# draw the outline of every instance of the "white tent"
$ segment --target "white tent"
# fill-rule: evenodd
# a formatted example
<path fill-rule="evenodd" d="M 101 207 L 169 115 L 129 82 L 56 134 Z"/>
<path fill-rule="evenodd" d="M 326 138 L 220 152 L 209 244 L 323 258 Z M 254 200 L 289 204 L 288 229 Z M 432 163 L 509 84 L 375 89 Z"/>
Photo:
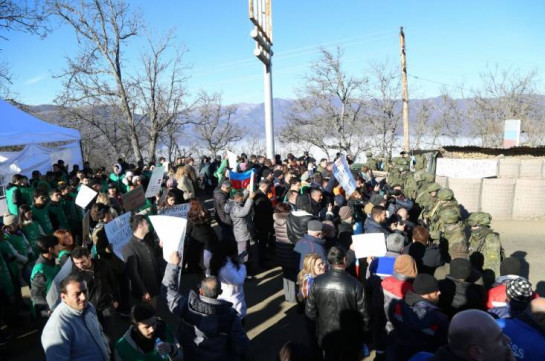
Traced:
<path fill-rule="evenodd" d="M 79 131 L 75 129 L 67 128 L 45 122 L 21 110 L 0 98 L 0 146 L 9 146 L 22 145 L 63 141 L 78 141 L 81 139 Z"/>
<path fill-rule="evenodd" d="M 26 145 L 21 152 L 2 152 L 0 159 L 0 184 L 5 184 L 13 174 L 19 173 L 29 176 L 34 169 L 44 173 L 52 169 L 52 165 L 61 159 L 68 165 L 78 164 L 82 167 L 82 158 L 80 144 L 80 134 L 78 130 L 51 124 L 34 117 L 0 98 L 0 146 Z M 42 146 L 38 144 L 64 141 L 72 142 L 55 148 Z"/>

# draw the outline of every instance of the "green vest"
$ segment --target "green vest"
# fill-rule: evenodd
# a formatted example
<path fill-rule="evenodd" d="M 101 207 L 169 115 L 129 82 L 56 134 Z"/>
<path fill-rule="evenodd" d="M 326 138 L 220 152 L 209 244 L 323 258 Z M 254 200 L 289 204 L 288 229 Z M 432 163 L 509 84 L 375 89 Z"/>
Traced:
<path fill-rule="evenodd" d="M 45 234 L 49 235 L 53 233 L 54 231 L 49 215 L 49 207 L 47 204 L 45 207 L 39 208 L 33 205 L 31 208 L 33 216 L 35 219 L 40 225 Z"/>
<path fill-rule="evenodd" d="M 24 235 L 25 235 L 30 244 L 35 255 L 36 257 L 39 253 L 36 248 L 36 242 L 38 238 L 39 238 L 41 234 L 40 232 L 38 223 L 37 223 L 33 221 L 33 222 L 21 226 Z"/>
<path fill-rule="evenodd" d="M 126 339 L 124 335 L 123 337 L 116 342 L 115 348 L 119 356 L 122 361 L 162 361 L 164 360 L 161 356 L 155 349 L 147 354 L 143 354 L 135 349 Z M 173 343 L 173 338 L 171 332 L 167 329 L 165 333 L 166 342 Z"/>
<path fill-rule="evenodd" d="M 52 203 L 48 205 L 49 209 L 49 212 L 53 214 L 59 225 L 60 230 L 61 229 L 70 230 L 70 226 L 68 222 L 68 220 L 60 203 Z"/>
<path fill-rule="evenodd" d="M 22 194 L 23 198 L 25 202 L 28 206 L 32 205 L 33 203 L 34 198 L 33 197 L 34 193 L 34 189 L 31 187 L 21 187 L 20 190 Z"/>
<path fill-rule="evenodd" d="M 13 186 L 5 190 L 6 198 L 6 200 L 9 213 L 13 214 L 14 215 L 18 215 L 18 207 L 17 205 L 13 203 L 13 196 L 16 190 L 20 190 L 20 187 L 14 186 Z"/>
<path fill-rule="evenodd" d="M 45 263 L 38 263 L 33 267 L 30 279 L 31 279 L 32 281 L 36 274 L 40 273 L 44 275 L 46 280 L 46 285 L 45 294 L 47 294 L 51 286 L 56 275 L 59 271 L 60 270 L 58 266 L 57 265 L 53 266 L 51 266 Z"/>
<path fill-rule="evenodd" d="M 24 255 L 25 257 L 27 254 L 27 249 L 25 240 L 23 236 L 15 234 L 4 234 L 4 240 L 9 242 L 20 255 Z"/>
<path fill-rule="evenodd" d="M 57 257 L 58 261 L 59 259 L 59 262 L 64 255 L 69 255 L 69 256 L 71 255 L 71 251 L 67 250 L 64 250 L 60 251 Z"/>

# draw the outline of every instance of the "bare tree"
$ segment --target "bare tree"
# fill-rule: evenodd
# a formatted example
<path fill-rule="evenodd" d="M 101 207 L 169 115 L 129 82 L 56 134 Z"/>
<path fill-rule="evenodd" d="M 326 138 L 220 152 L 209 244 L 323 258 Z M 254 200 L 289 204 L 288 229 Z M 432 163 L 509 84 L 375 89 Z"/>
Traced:
<path fill-rule="evenodd" d="M 432 122 L 432 116 L 436 108 L 434 104 L 428 99 L 420 101 L 416 111 L 414 134 L 411 138 L 413 144 L 412 149 L 421 149 L 425 139 L 431 136 L 432 140 L 432 144 L 434 144 L 441 131 L 441 126 L 440 122 Z M 439 129 L 437 129 L 437 123 L 439 123 Z"/>
<path fill-rule="evenodd" d="M 349 154 L 357 154 L 368 147 L 368 139 L 362 137 L 366 129 L 366 117 L 363 110 L 365 105 L 364 96 L 367 84 L 367 78 L 350 76 L 343 67 L 342 62 L 343 51 L 338 47 L 335 53 L 322 49 L 320 58 L 312 65 L 311 72 L 304 77 L 302 86 L 296 90 L 297 98 L 284 115 L 287 122 L 285 127 L 280 131 L 280 140 L 284 143 L 297 143 L 306 142 L 319 148 L 331 158 L 337 152 L 345 152 Z"/>
<path fill-rule="evenodd" d="M 386 156 L 391 155 L 396 141 L 396 133 L 400 123 L 401 113 L 401 109 L 399 100 L 401 97 L 401 77 L 398 69 L 388 62 L 377 62 L 370 65 L 370 85 L 369 90 L 370 105 L 367 110 L 367 114 L 368 120 L 371 125 L 371 130 L 375 137 L 376 142 L 375 146 L 381 149 L 381 155 Z"/>
<path fill-rule="evenodd" d="M 469 114 L 473 117 L 474 130 L 481 139 L 483 146 L 500 146 L 503 141 L 503 135 L 504 121 L 507 119 L 522 119 L 524 121 L 532 111 L 532 106 L 536 105 L 532 100 L 532 96 L 536 94 L 537 70 L 531 70 L 527 72 L 523 72 L 515 69 L 500 69 L 497 65 L 493 68 L 489 68 L 481 74 L 482 86 L 474 91 L 474 104 Z"/>
<path fill-rule="evenodd" d="M 48 0 L 49 10 L 52 14 L 59 17 L 75 31 L 80 45 L 80 54 L 67 59 L 68 63 L 66 68 L 61 76 L 64 80 L 64 92 L 57 98 L 57 102 L 75 109 L 85 106 L 94 106 L 98 103 L 113 110 L 119 114 L 124 121 L 124 127 L 129 137 L 133 157 L 142 165 L 143 158 L 140 146 L 139 129 L 141 118 L 135 114 L 134 96 L 136 92 L 125 71 L 126 61 L 123 56 L 123 49 L 131 38 L 135 37 L 141 26 L 140 16 L 130 11 L 128 4 L 121 0 L 90 0 L 78 2 L 66 0 Z M 89 120 L 80 113 L 81 119 Z"/>
<path fill-rule="evenodd" d="M 183 49 L 178 49 L 174 58 L 167 58 L 167 52 L 172 46 L 173 38 L 171 32 L 155 43 L 150 36 L 148 40 L 149 44 L 149 51 L 141 56 L 144 69 L 144 73 L 135 81 L 136 93 L 141 111 L 143 122 L 148 130 L 148 156 L 150 162 L 155 162 L 155 152 L 161 132 L 173 131 L 175 127 L 179 128 L 189 123 L 189 118 L 180 116 L 185 107 L 186 89 L 186 78 L 182 64 Z M 169 147 L 173 146 L 171 141 Z"/>
<path fill-rule="evenodd" d="M 243 130 L 237 125 L 233 123 L 233 117 L 237 110 L 236 106 L 222 106 L 221 94 L 216 94 L 210 95 L 203 91 L 200 96 L 200 100 L 195 110 L 195 118 L 198 125 L 194 126 L 199 138 L 213 155 L 229 145 L 239 141 L 243 138 Z"/>

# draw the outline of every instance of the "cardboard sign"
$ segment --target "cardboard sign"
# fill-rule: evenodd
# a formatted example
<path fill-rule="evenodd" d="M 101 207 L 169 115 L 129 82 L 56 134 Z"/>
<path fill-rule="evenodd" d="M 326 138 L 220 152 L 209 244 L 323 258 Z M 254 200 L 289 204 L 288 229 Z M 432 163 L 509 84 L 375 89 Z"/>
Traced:
<path fill-rule="evenodd" d="M 250 191 L 254 191 L 255 190 L 254 185 L 255 174 L 252 172 L 250 180 L 250 188 L 249 186 Z"/>
<path fill-rule="evenodd" d="M 85 209 L 89 204 L 96 196 L 97 192 L 90 188 L 85 185 L 81 185 L 80 189 L 77 195 L 75 200 L 75 204 L 79 206 L 83 209 Z"/>
<path fill-rule="evenodd" d="M 387 251 L 385 237 L 383 233 L 371 233 L 369 234 L 361 234 L 352 236 L 352 240 L 354 248 L 355 253 L 357 258 L 376 257 L 381 257 L 385 255 Z"/>
<path fill-rule="evenodd" d="M 149 182 L 146 190 L 145 197 L 146 198 L 156 197 L 160 192 L 164 174 L 168 169 L 168 163 L 160 167 L 157 167 L 154 169 Z"/>
<path fill-rule="evenodd" d="M 107 223 L 104 227 L 108 240 L 111 245 L 114 252 L 119 258 L 123 260 L 123 256 L 122 253 L 123 249 L 130 240 L 132 236 L 132 231 L 130 225 L 130 220 L 131 212 L 127 212 L 122 215 L 118 217 Z"/>
<path fill-rule="evenodd" d="M 186 218 L 190 207 L 190 203 L 185 203 L 181 204 L 166 208 L 159 211 L 159 214 L 164 216 L 181 217 Z"/>
<path fill-rule="evenodd" d="M 63 280 L 71 273 L 72 269 L 72 261 L 70 257 L 69 257 L 55 277 L 50 287 L 46 296 L 46 300 L 48 304 L 51 311 L 53 311 L 56 306 L 60 303 L 60 285 Z"/>
<path fill-rule="evenodd" d="M 229 166 L 229 168 L 233 170 L 234 171 L 236 171 L 237 163 L 237 156 L 235 153 L 228 151 L 227 151 Z"/>
<path fill-rule="evenodd" d="M 142 186 L 138 186 L 138 187 L 129 192 L 122 195 L 123 208 L 127 211 L 133 210 L 145 205 L 146 201 L 144 191 Z"/>
<path fill-rule="evenodd" d="M 88 210 L 85 214 L 82 221 L 82 244 L 85 245 L 89 244 L 91 240 L 90 239 L 90 211 Z"/>
<path fill-rule="evenodd" d="M 333 173 L 335 177 L 341 186 L 346 192 L 349 197 L 356 189 L 356 183 L 348 165 L 346 161 L 345 155 L 343 155 L 334 161 L 333 168 Z"/>
<path fill-rule="evenodd" d="M 168 263 L 171 254 L 176 251 L 179 253 L 181 260 L 180 264 L 183 264 L 183 253 L 187 223 L 187 219 L 178 217 L 160 215 L 158 216 L 150 216 L 149 218 L 158 236 L 159 240 L 162 244 L 163 252 L 163 257 Z"/>

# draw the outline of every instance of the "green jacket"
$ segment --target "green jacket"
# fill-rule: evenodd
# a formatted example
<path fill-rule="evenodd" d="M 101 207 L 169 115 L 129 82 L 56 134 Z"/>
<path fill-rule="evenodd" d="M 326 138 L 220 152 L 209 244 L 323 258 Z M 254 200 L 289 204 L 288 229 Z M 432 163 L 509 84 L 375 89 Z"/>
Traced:
<path fill-rule="evenodd" d="M 49 213 L 49 207 L 50 206 L 46 205 L 42 207 L 37 207 L 34 205 L 32 205 L 31 208 L 34 219 L 38 222 L 45 234 L 48 235 L 52 234 L 54 231 L 51 221 Z"/>

